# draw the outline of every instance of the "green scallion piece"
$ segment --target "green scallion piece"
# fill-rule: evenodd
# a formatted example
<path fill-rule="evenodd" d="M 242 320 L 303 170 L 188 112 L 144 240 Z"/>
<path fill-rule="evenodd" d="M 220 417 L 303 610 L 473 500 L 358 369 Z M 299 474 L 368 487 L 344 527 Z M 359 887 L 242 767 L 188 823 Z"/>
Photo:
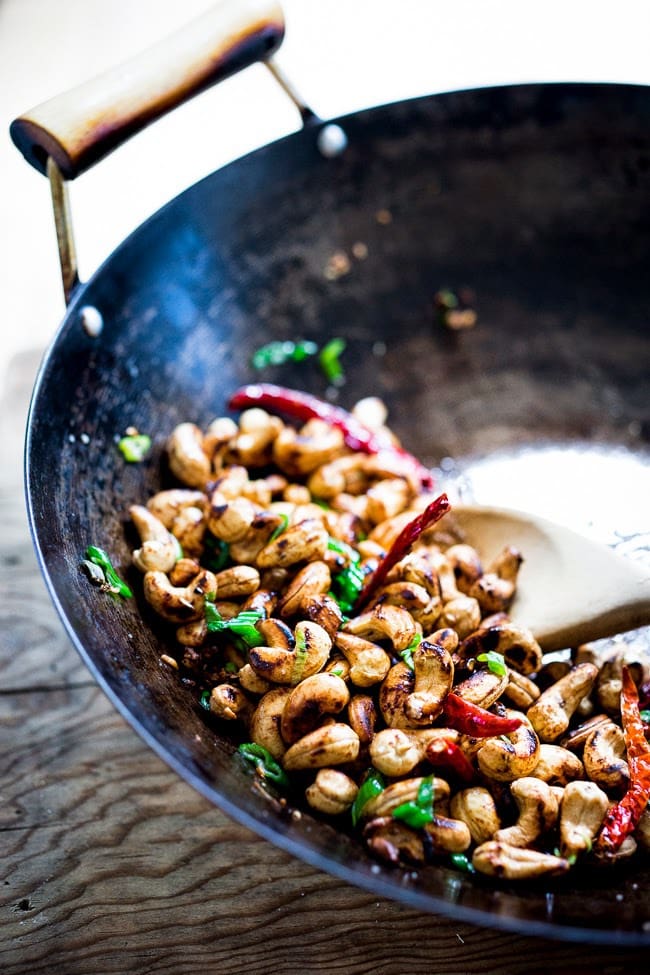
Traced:
<path fill-rule="evenodd" d="M 370 800 L 384 791 L 385 786 L 385 782 L 381 773 L 372 768 L 368 770 L 364 780 L 359 789 L 356 797 L 351 807 L 351 815 L 353 826 L 356 826 L 362 814 L 364 807 Z"/>
<path fill-rule="evenodd" d="M 412 671 L 414 669 L 413 654 L 414 650 L 418 647 L 422 640 L 422 636 L 420 634 L 416 634 L 408 647 L 399 654 L 402 659 Z"/>
<path fill-rule="evenodd" d="M 103 570 L 106 580 L 106 584 L 109 592 L 124 598 L 131 598 L 133 594 L 129 587 L 117 574 L 106 552 L 101 548 L 94 546 L 89 546 L 86 551 L 85 558 L 92 563 L 98 566 Z"/>
<path fill-rule="evenodd" d="M 289 779 L 284 771 L 267 749 L 260 745 L 251 742 L 241 744 L 238 749 L 239 754 L 247 761 L 255 765 L 257 772 L 263 779 L 267 779 L 274 783 L 278 786 L 285 789 L 289 787 Z"/>
<path fill-rule="evenodd" d="M 134 434 L 122 437 L 118 443 L 118 448 L 127 462 L 132 463 L 141 462 L 145 457 L 151 448 L 152 442 L 150 437 L 145 434 Z"/>
<path fill-rule="evenodd" d="M 340 338 L 333 338 L 322 349 L 319 355 L 319 362 L 322 370 L 326 378 L 331 382 L 335 384 L 341 384 L 344 380 L 344 371 L 340 361 L 340 357 L 346 347 L 346 343 L 344 339 Z"/>
<path fill-rule="evenodd" d="M 642 721 L 647 724 L 650 724 L 650 709 L 642 709 L 640 712 L 640 716 Z"/>
<path fill-rule="evenodd" d="M 493 673 L 499 676 L 505 676 L 507 673 L 507 667 L 503 655 L 494 651 L 490 651 L 478 655 L 476 659 L 480 662 L 485 662 L 489 670 Z"/>
<path fill-rule="evenodd" d="M 416 800 L 403 803 L 392 811 L 393 818 L 399 819 L 415 829 L 423 828 L 427 823 L 432 822 L 434 817 L 433 810 L 434 789 L 433 782 L 433 776 L 427 776 L 420 784 Z"/>
<path fill-rule="evenodd" d="M 201 694 L 199 698 L 199 702 L 202 708 L 210 712 L 210 704 L 211 690 L 204 690 Z"/>
<path fill-rule="evenodd" d="M 450 859 L 453 866 L 464 872 L 471 873 L 475 873 L 475 869 L 471 861 L 465 853 L 461 853 L 450 854 Z"/>
<path fill-rule="evenodd" d="M 329 536 L 327 545 L 328 549 L 346 557 L 350 561 L 356 563 L 360 562 L 361 556 L 354 548 L 347 543 L 339 539 Z"/>
<path fill-rule="evenodd" d="M 204 538 L 206 553 L 203 559 L 203 565 L 215 574 L 225 568 L 229 561 L 229 547 L 227 543 L 222 540 L 217 538 L 207 531 Z"/>
<path fill-rule="evenodd" d="M 318 344 L 308 340 L 303 340 L 298 342 L 288 341 L 274 341 L 260 347 L 252 354 L 251 363 L 254 368 L 260 370 L 270 366 L 282 365 L 289 361 L 300 362 L 318 353 Z"/>
<path fill-rule="evenodd" d="M 269 539 L 269 543 L 276 539 L 276 538 L 286 530 L 289 524 L 289 517 L 285 513 L 280 515 L 281 520 L 280 524 L 276 528 L 272 534 Z"/>
<path fill-rule="evenodd" d="M 212 599 L 207 595 L 205 602 L 205 616 L 208 632 L 223 632 L 227 631 L 242 639 L 247 647 L 261 646 L 264 642 L 255 625 L 264 616 L 261 612 L 253 610 L 242 611 L 236 616 L 230 619 L 224 619 L 219 612 Z"/>

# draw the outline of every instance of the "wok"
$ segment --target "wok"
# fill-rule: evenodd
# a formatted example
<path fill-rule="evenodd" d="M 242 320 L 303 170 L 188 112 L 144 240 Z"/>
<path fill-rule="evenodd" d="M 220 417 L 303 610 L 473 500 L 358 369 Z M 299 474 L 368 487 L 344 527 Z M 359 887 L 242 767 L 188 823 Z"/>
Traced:
<path fill-rule="evenodd" d="M 163 442 L 176 423 L 189 419 L 203 425 L 222 412 L 233 388 L 253 378 L 249 353 L 268 339 L 346 337 L 346 384 L 339 393 L 343 406 L 371 393 L 387 400 L 392 424 L 408 448 L 439 469 L 438 478 L 482 502 L 512 504 L 565 520 L 641 558 L 648 539 L 648 322 L 650 318 L 650 91 L 644 87 L 600 84 L 547 84 L 458 91 L 365 110 L 336 120 L 348 139 L 346 149 L 330 158 L 319 149 L 320 122 L 303 109 L 306 127 L 215 172 L 174 199 L 125 240 L 86 284 L 69 277 L 70 304 L 36 381 L 27 429 L 26 491 L 35 546 L 52 599 L 78 651 L 116 708 L 171 767 L 230 816 L 287 851 L 354 884 L 422 909 L 529 934 L 629 945 L 648 944 L 648 865 L 613 868 L 537 884 L 504 884 L 433 865 L 410 875 L 374 863 L 356 838 L 306 813 L 294 820 L 256 790 L 222 727 L 207 723 L 193 696 L 159 660 L 167 639 L 140 598 L 118 603 L 96 597 L 78 565 L 89 543 L 108 549 L 118 569 L 138 587 L 131 561 L 127 508 L 168 483 Z M 41 171 L 50 155 L 70 177 L 168 105 L 157 105 L 108 125 L 98 114 L 82 162 L 68 160 L 34 122 L 14 122 L 14 141 Z M 434 312 L 433 294 L 442 288 L 472 288 L 480 319 L 474 329 L 454 333 L 441 329 Z M 265 24 L 235 38 L 214 77 L 240 62 L 268 54 L 282 35 L 275 7 Z M 126 465 L 115 451 L 115 440 L 129 424 L 153 435 L 155 448 L 144 463 Z M 325 395 L 326 380 L 304 363 L 265 374 L 267 378 Z M 324 273 L 333 254 L 350 253 L 358 241 L 368 248 L 365 261 L 352 257 L 349 272 L 337 277 Z"/>

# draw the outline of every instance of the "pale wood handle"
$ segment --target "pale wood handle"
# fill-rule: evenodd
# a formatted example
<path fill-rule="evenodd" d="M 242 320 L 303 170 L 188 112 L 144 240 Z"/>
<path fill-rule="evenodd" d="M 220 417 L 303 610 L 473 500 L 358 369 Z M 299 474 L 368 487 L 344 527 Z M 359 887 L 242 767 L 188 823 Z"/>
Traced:
<path fill-rule="evenodd" d="M 215 83 L 254 62 L 268 57 L 281 43 L 284 33 L 284 20 L 281 7 L 275 0 L 224 0 L 179 31 L 130 60 L 67 92 L 45 102 L 16 119 L 11 126 L 11 137 L 28 162 L 45 174 L 48 156 L 55 160 L 65 179 L 73 179 L 154 120 Z"/>

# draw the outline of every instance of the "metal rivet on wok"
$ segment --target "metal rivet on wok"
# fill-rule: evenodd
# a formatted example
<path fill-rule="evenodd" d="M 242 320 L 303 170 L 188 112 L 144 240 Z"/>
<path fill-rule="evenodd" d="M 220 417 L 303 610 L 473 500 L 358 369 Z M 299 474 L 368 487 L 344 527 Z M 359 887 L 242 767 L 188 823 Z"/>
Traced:
<path fill-rule="evenodd" d="M 320 131 L 317 138 L 318 149 L 325 158 L 331 158 L 341 154 L 345 150 L 348 141 L 347 136 L 343 129 L 339 125 L 331 123 L 324 126 Z"/>
<path fill-rule="evenodd" d="M 79 315 L 82 326 L 84 330 L 90 337 L 94 338 L 100 335 L 104 325 L 103 317 L 96 307 L 92 306 L 85 306 L 80 309 Z"/>

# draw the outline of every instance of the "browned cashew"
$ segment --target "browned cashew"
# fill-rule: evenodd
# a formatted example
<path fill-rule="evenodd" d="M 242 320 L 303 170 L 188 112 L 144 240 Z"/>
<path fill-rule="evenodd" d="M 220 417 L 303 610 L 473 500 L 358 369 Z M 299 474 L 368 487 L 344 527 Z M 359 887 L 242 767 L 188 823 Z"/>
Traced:
<path fill-rule="evenodd" d="M 209 699 L 210 711 L 219 718 L 230 721 L 238 720 L 248 723 L 253 713 L 253 704 L 239 687 L 226 683 L 213 687 Z"/>
<path fill-rule="evenodd" d="M 176 561 L 174 565 L 168 574 L 171 584 L 177 587 L 184 587 L 202 570 L 198 560 L 185 557 L 182 557 Z"/>
<path fill-rule="evenodd" d="M 433 821 L 426 824 L 425 829 L 433 843 L 434 849 L 452 853 L 462 853 L 468 849 L 472 841 L 470 830 L 466 823 L 462 820 L 434 814 Z"/>
<path fill-rule="evenodd" d="M 297 684 L 303 679 L 321 670 L 327 661 L 332 644 L 330 638 L 324 629 L 311 621 L 301 621 L 295 626 L 295 638 L 286 625 L 277 620 L 262 620 L 256 625 L 264 640 L 272 638 L 274 630 L 281 633 L 288 630 L 289 638 L 285 640 L 286 645 L 270 645 L 251 648 L 249 655 L 249 662 L 258 675 L 275 683 L 288 684 Z"/>
<path fill-rule="evenodd" d="M 570 672 L 548 688 L 528 710 L 527 716 L 542 741 L 553 742 L 566 732 L 571 718 L 583 698 L 588 695 L 598 674 L 598 668 L 589 663 L 582 663 L 573 668 Z"/>
<path fill-rule="evenodd" d="M 442 609 L 437 619 L 437 625 L 441 627 L 449 627 L 455 629 L 462 640 L 477 629 L 481 619 L 481 611 L 477 600 L 472 597 L 460 594 L 447 601 L 443 601 Z"/>
<path fill-rule="evenodd" d="M 138 505 L 132 505 L 129 509 L 129 513 L 140 536 L 143 546 L 133 552 L 133 562 L 141 572 L 154 571 L 169 572 L 181 554 L 178 543 L 162 522 L 145 507 Z"/>
<path fill-rule="evenodd" d="M 522 725 L 509 735 L 486 739 L 478 752 L 478 765 L 483 774 L 500 782 L 511 782 L 523 776 L 531 775 L 539 759 L 540 742 L 529 721 L 518 712 L 506 709 L 506 716 L 510 718 L 516 717 L 522 719 Z"/>
<path fill-rule="evenodd" d="M 522 557 L 518 550 L 507 546 L 500 554 L 487 568 L 484 574 L 467 590 L 468 594 L 475 597 L 478 601 L 484 614 L 495 613 L 505 611 L 509 608 L 515 593 L 517 575 L 522 561 Z"/>
<path fill-rule="evenodd" d="M 350 696 L 345 682 L 339 677 L 329 673 L 317 673 L 302 680 L 291 692 L 286 702 L 281 722 L 281 734 L 287 744 L 293 744 L 318 726 L 323 716 L 338 714 L 348 704 Z"/>
<path fill-rule="evenodd" d="M 485 652 L 497 652 L 503 655 L 507 665 L 515 671 L 525 675 L 538 672 L 542 662 L 542 651 L 533 635 L 527 628 L 519 626 L 509 621 L 505 621 L 494 625 L 482 626 L 463 640 L 459 649 L 460 655 L 465 658 L 476 657 Z"/>
<path fill-rule="evenodd" d="M 501 823 L 494 798 L 484 786 L 475 786 L 460 791 L 452 797 L 450 808 L 453 817 L 466 823 L 471 835 L 472 841 L 478 845 L 492 839 L 497 830 L 501 827 Z"/>
<path fill-rule="evenodd" d="M 608 796 L 593 782 L 575 781 L 567 784 L 561 803 L 560 816 L 560 849 L 563 856 L 576 855 L 591 849 L 592 842 L 600 829 L 609 805 Z"/>
<path fill-rule="evenodd" d="M 181 509 L 172 524 L 172 533 L 177 540 L 184 555 L 199 559 L 204 551 L 204 539 L 207 526 L 203 508 L 187 506 Z"/>
<path fill-rule="evenodd" d="M 344 447 L 343 435 L 340 430 L 319 420 L 310 420 L 298 431 L 286 425 L 275 439 L 273 445 L 273 459 L 279 468 L 293 478 L 307 475 L 336 457 Z"/>
<path fill-rule="evenodd" d="M 400 820 L 390 817 L 377 817 L 366 824 L 363 831 L 363 835 L 368 847 L 374 855 L 391 864 L 396 865 L 406 864 L 411 865 L 425 864 L 426 860 L 424 834 L 420 831 L 413 830 Z"/>
<path fill-rule="evenodd" d="M 575 779 L 583 779 L 585 774 L 582 762 L 574 753 L 563 747 L 545 743 L 541 743 L 539 753 L 539 759 L 532 774 L 536 778 L 541 779 L 550 785 L 564 786 Z"/>
<path fill-rule="evenodd" d="M 541 692 L 535 683 L 530 679 L 524 675 L 510 669 L 508 669 L 508 682 L 503 691 L 503 696 L 509 700 L 514 706 L 525 712 L 539 697 Z"/>
<path fill-rule="evenodd" d="M 415 622 L 407 611 L 398 607 L 380 605 L 371 611 L 364 613 L 349 620 L 343 627 L 343 631 L 372 641 L 379 640 L 390 640 L 395 651 L 399 652 L 404 650 L 412 643 L 417 631 Z"/>
<path fill-rule="evenodd" d="M 252 594 L 260 587 L 260 574 L 253 566 L 239 565 L 222 570 L 215 575 L 218 599 L 239 599 Z"/>
<path fill-rule="evenodd" d="M 248 662 L 238 669 L 238 677 L 240 685 L 247 693 L 259 696 L 263 695 L 271 689 L 272 685 L 258 675 Z"/>
<path fill-rule="evenodd" d="M 283 764 L 286 771 L 291 771 L 339 765 L 354 761 L 358 755 L 360 745 L 358 737 L 348 725 L 340 723 L 333 723 L 318 728 L 299 740 L 288 749 L 283 758 Z"/>
<path fill-rule="evenodd" d="M 608 792 L 622 793 L 627 789 L 630 777 L 628 764 L 625 758 L 626 752 L 624 732 L 613 721 L 609 720 L 594 729 L 586 739 L 583 752 L 583 762 L 587 777 Z"/>
<path fill-rule="evenodd" d="M 181 423 L 172 431 L 167 443 L 167 449 L 170 470 L 176 478 L 189 487 L 198 488 L 204 488 L 211 475 L 211 466 L 210 461 L 203 449 L 203 435 L 199 427 L 192 423 Z"/>
<path fill-rule="evenodd" d="M 434 728 L 406 730 L 401 728 L 385 728 L 376 733 L 370 743 L 369 753 L 374 767 L 382 773 L 392 777 L 396 777 L 408 774 L 426 757 L 427 747 L 431 742 L 439 740 L 454 741 L 455 732 L 442 728 Z"/>
<path fill-rule="evenodd" d="M 346 632 L 338 631 L 335 635 L 335 644 L 344 656 L 350 665 L 349 675 L 352 682 L 359 687 L 369 687 L 384 680 L 390 668 L 390 657 L 379 645 Z"/>
<path fill-rule="evenodd" d="M 205 596 L 209 593 L 214 593 L 216 589 L 215 575 L 207 570 L 201 570 L 188 586 L 181 588 L 172 586 L 166 574 L 159 571 L 146 572 L 143 581 L 143 588 L 145 599 L 159 615 L 170 622 L 185 623 L 201 619 L 204 613 Z"/>
<path fill-rule="evenodd" d="M 357 694 L 351 697 L 348 707 L 348 722 L 359 738 L 362 747 L 367 747 L 373 739 L 378 715 L 374 700 L 368 695 Z"/>
<path fill-rule="evenodd" d="M 310 602 L 314 597 L 326 594 L 331 586 L 331 574 L 328 566 L 322 559 L 310 562 L 297 572 L 287 589 L 280 603 L 279 609 L 282 616 L 289 618 L 302 612 L 306 604 Z"/>
<path fill-rule="evenodd" d="M 175 488 L 158 492 L 148 500 L 146 506 L 151 513 L 161 521 L 167 529 L 171 530 L 173 523 L 181 511 L 188 507 L 197 508 L 204 512 L 207 505 L 207 495 L 202 491 L 187 489 Z"/>
<path fill-rule="evenodd" d="M 287 749 L 280 731 L 281 720 L 285 705 L 290 692 L 290 688 L 276 687 L 267 692 L 259 701 L 251 719 L 249 731 L 252 741 L 266 748 L 276 760 L 281 759 Z"/>
<path fill-rule="evenodd" d="M 386 725 L 390 728 L 405 728 L 410 727 L 410 721 L 406 712 L 406 703 L 415 686 L 415 674 L 406 663 L 401 662 L 391 667 L 380 687 L 378 701 L 381 714 Z"/>
<path fill-rule="evenodd" d="M 354 780 L 340 770 L 334 769 L 321 768 L 318 772 L 314 781 L 306 790 L 305 795 L 310 806 L 319 811 L 331 815 L 339 815 L 349 809 L 355 799 L 358 792 L 358 788 Z"/>
<path fill-rule="evenodd" d="M 441 602 L 441 590 L 439 577 L 430 559 L 423 553 L 417 551 L 410 554 L 401 561 L 398 566 L 399 576 L 402 580 L 421 586 L 426 590 L 430 597 L 434 597 Z"/>
<path fill-rule="evenodd" d="M 322 522 L 314 518 L 307 518 L 291 526 L 266 545 L 257 556 L 257 565 L 261 568 L 281 567 L 286 568 L 304 561 L 322 560 L 327 550 L 328 538 L 328 533 Z"/>
<path fill-rule="evenodd" d="M 472 864 L 477 871 L 486 875 L 516 880 L 528 879 L 546 875 L 555 875 L 567 872 L 570 868 L 570 863 L 566 859 L 537 851 L 513 846 L 494 840 L 479 845 L 474 851 L 472 858 Z"/>
<path fill-rule="evenodd" d="M 247 534 L 257 514 L 257 508 L 251 501 L 243 497 L 237 497 L 230 499 L 219 489 L 215 489 L 210 496 L 210 505 L 207 520 L 209 530 L 219 539 L 229 544 L 241 541 Z"/>
<path fill-rule="evenodd" d="M 319 467 L 310 475 L 307 484 L 312 496 L 326 500 L 331 500 L 343 493 L 356 494 L 367 489 L 367 477 L 363 471 L 363 458 L 358 454 L 351 454 L 339 457 L 332 461 Z"/>
<path fill-rule="evenodd" d="M 256 512 L 245 534 L 237 541 L 231 543 L 229 547 L 229 554 L 234 562 L 251 565 L 255 563 L 259 554 L 269 542 L 274 533 L 281 529 L 284 523 L 283 518 L 275 512 L 262 510 Z"/>
<path fill-rule="evenodd" d="M 219 417 L 210 422 L 203 436 L 203 450 L 207 457 L 212 459 L 217 451 L 237 435 L 238 429 L 237 425 L 231 417 Z"/>
<path fill-rule="evenodd" d="M 415 679 L 413 692 L 407 696 L 405 707 L 407 718 L 416 725 L 430 725 L 441 713 L 444 701 L 453 684 L 454 667 L 451 655 L 445 647 L 422 640 L 412 655 Z"/>
<path fill-rule="evenodd" d="M 230 439 L 228 445 L 229 453 L 241 464 L 249 468 L 258 468 L 268 464 L 271 458 L 273 442 L 283 429 L 284 425 L 280 419 L 259 408 L 252 408 L 242 412 L 239 419 L 239 430 L 235 436 Z"/>
<path fill-rule="evenodd" d="M 406 481 L 401 478 L 387 478 L 378 482 L 368 489 L 366 495 L 368 503 L 367 510 L 367 517 L 372 524 L 376 525 L 402 512 L 407 506 L 411 498 L 411 490 Z"/>
<path fill-rule="evenodd" d="M 598 714 L 589 718 L 573 729 L 570 730 L 560 743 L 563 746 L 577 753 L 581 752 L 588 737 L 597 728 L 602 727 L 611 722 L 611 718 L 605 714 Z"/>
<path fill-rule="evenodd" d="M 472 546 L 462 543 L 450 546 L 444 554 L 452 569 L 456 588 L 461 592 L 467 594 L 473 585 L 483 574 L 483 568 L 478 554 Z"/>
<path fill-rule="evenodd" d="M 429 608 L 430 598 L 425 588 L 416 584 L 403 581 L 397 581 L 384 586 L 380 589 L 369 605 L 370 609 L 379 604 L 396 606 L 406 609 L 418 620 L 418 614 Z"/>
<path fill-rule="evenodd" d="M 558 802 L 551 788 L 544 782 L 537 778 L 524 776 L 511 783 L 510 790 L 519 810 L 517 822 L 512 826 L 498 830 L 493 838 L 498 842 L 523 848 L 532 846 L 538 838 L 548 831 L 556 824 L 558 817 Z"/>
<path fill-rule="evenodd" d="M 509 679 L 508 672 L 501 674 L 497 674 L 485 668 L 481 668 L 476 670 L 467 678 L 454 687 L 454 693 L 470 703 L 488 708 L 501 697 L 507 687 Z"/>

